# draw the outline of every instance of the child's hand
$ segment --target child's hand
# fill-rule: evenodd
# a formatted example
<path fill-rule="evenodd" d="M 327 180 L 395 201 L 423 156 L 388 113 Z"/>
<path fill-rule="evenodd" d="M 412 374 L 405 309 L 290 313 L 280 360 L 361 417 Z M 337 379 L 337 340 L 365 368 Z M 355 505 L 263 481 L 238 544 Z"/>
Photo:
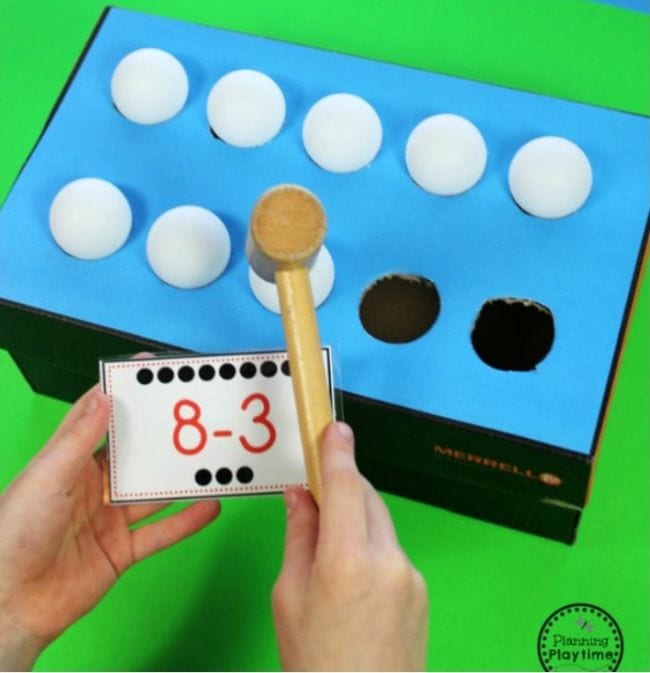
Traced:
<path fill-rule="evenodd" d="M 197 503 L 170 517 L 132 531 L 129 527 L 165 507 L 160 504 L 112 507 L 103 504 L 103 479 L 106 468 L 105 449 L 93 455 L 94 449 L 107 430 L 109 411 L 109 400 L 95 387 L 76 403 L 51 439 L 0 497 L 0 670 L 17 670 L 30 668 L 43 648 L 70 625 L 94 606 L 123 572 L 136 562 L 196 532 L 219 515 L 219 503 L 213 500 Z"/>
<path fill-rule="evenodd" d="M 322 460 L 323 485 L 320 515 L 307 491 L 292 488 L 286 492 L 288 515 L 284 564 L 273 593 L 273 605 L 283 667 L 288 670 L 423 670 L 425 663 L 428 612 L 426 588 L 421 576 L 412 566 L 399 545 L 388 511 L 379 496 L 358 471 L 354 459 L 353 439 L 348 427 L 337 424 L 328 428 L 323 445 Z"/>

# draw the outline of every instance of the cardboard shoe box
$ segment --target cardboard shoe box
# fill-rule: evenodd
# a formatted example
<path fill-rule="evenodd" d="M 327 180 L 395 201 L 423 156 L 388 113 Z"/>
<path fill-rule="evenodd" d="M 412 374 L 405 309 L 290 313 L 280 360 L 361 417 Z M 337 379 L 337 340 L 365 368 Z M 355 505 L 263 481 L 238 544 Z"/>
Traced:
<path fill-rule="evenodd" d="M 323 202 L 330 224 L 326 244 L 336 262 L 336 283 L 330 297 L 318 312 L 323 342 L 333 347 L 346 420 L 356 429 L 360 467 L 379 488 L 565 542 L 572 542 L 586 501 L 602 427 L 647 242 L 647 119 L 634 115 L 118 9 L 109 9 L 103 16 L 39 140 L 0 211 L 0 340 L 36 391 L 71 401 L 97 380 L 97 359 L 142 350 L 222 352 L 282 348 L 281 321 L 258 304 L 249 288 L 244 247 L 248 218 L 256 199 L 273 184 L 298 183 L 314 191 Z M 201 205 L 220 216 L 230 232 L 233 253 L 224 274 L 212 284 L 193 292 L 170 287 L 157 278 L 146 263 L 145 242 L 150 225 L 167 209 L 184 204 Z M 529 140 L 546 134 L 569 138 L 585 151 L 594 172 L 593 190 L 576 213 L 556 220 L 537 219 L 518 208 L 508 191 L 508 167 L 516 151 Z M 122 190 L 131 205 L 135 223 L 127 244 L 110 257 L 88 263 L 65 255 L 48 231 L 48 210 L 55 195 L 68 182 L 88 175 L 106 179 Z M 482 133 L 489 153 L 485 173 L 472 190 L 443 198 L 424 191 L 408 176 L 403 155 L 410 132 L 426 116 L 446 111 L 469 118 Z M 370 165 L 353 173 L 333 174 L 317 166 L 304 151 L 300 128 L 310 105 L 336 91 L 352 92 L 372 104 L 383 124 L 382 149 Z M 288 103 L 285 125 L 273 141 L 251 150 L 231 146 L 211 135 L 204 109 L 208 94 L 217 78 L 238 67 L 262 70 L 278 83 Z M 185 108 L 173 119 L 150 127 L 122 118 L 111 102 L 110 78 L 121 57 L 145 45 L 172 52 L 187 69 L 191 92 Z M 374 325 L 359 311 L 374 287 L 389 286 L 394 278 L 402 289 L 377 298 Z M 417 338 L 395 344 L 381 329 L 409 330 L 409 324 L 423 331 Z M 544 322 L 520 320 L 516 311 L 544 313 Z M 524 366 L 519 357 L 537 351 L 541 339 L 547 345 Z M 414 286 L 434 289 L 414 299 Z M 513 359 L 502 363 L 491 360 L 496 352 Z M 493 307 L 499 308 L 486 323 L 482 318 Z"/>

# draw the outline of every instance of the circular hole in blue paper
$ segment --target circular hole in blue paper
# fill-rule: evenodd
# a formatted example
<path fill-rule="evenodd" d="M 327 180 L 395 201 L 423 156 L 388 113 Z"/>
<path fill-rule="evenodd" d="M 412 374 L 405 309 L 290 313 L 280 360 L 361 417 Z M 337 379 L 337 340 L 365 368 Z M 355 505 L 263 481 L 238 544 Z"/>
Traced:
<path fill-rule="evenodd" d="M 474 324 L 471 336 L 472 344 L 476 353 L 483 362 L 493 368 L 505 371 L 530 371 L 535 369 L 550 352 L 554 338 L 554 320 L 551 310 L 544 305 L 530 299 L 508 297 L 488 299 L 481 308 Z"/>
<path fill-rule="evenodd" d="M 421 276 L 404 274 L 388 274 L 376 280 L 363 294 L 359 309 L 359 316 L 363 327 L 371 336 L 388 343 L 407 343 L 415 340 L 422 336 L 433 326 L 440 312 L 441 300 L 435 284 L 430 280 Z"/>

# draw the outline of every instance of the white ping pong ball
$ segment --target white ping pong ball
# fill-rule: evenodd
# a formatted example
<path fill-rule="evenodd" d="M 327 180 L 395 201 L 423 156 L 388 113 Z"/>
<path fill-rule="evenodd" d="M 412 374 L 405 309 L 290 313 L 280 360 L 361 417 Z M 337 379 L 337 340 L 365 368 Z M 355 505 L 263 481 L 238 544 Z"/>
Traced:
<path fill-rule="evenodd" d="M 130 234 L 132 223 L 132 212 L 126 197 L 119 189 L 109 182 L 96 178 L 82 178 L 69 183 L 59 191 L 52 202 L 49 213 L 49 224 L 52 235 L 57 244 L 68 254 L 79 259 L 92 260 L 108 256 L 118 250 L 125 242 Z"/>
<path fill-rule="evenodd" d="M 256 70 L 242 69 L 230 72 L 219 79 L 211 89 L 207 104 L 207 113 L 210 126 L 215 134 L 226 143 L 239 147 L 253 147 L 265 144 L 278 134 L 284 123 L 286 112 L 286 105 L 284 95 L 275 81 L 265 74 Z"/>
<path fill-rule="evenodd" d="M 326 247 L 322 246 L 309 272 L 310 283 L 315 307 L 319 306 L 327 299 L 333 287 L 335 276 L 335 271 L 332 257 Z M 276 284 L 265 280 L 255 273 L 252 268 L 249 268 L 249 284 L 257 300 L 268 310 L 277 314 L 281 313 L 278 291 Z"/>
<path fill-rule="evenodd" d="M 509 174 L 509 187 L 515 201 L 524 211 L 534 216 L 549 219 L 561 218 L 574 212 L 582 206 L 590 194 L 593 179 L 591 165 L 583 150 L 570 140 L 555 136 L 543 136 L 530 141 L 521 147 L 515 155 L 510 165 Z"/>
<path fill-rule="evenodd" d="M 133 122 L 148 125 L 160 123 L 168 120 L 181 111 L 187 99 L 189 90 L 188 77 L 181 63 L 172 55 L 165 51 L 155 48 L 143 48 L 131 52 L 120 61 L 114 71 L 111 82 L 111 93 L 113 101 L 120 113 Z"/>
<path fill-rule="evenodd" d="M 148 234 L 146 246 L 147 258 L 155 274 L 163 281 L 173 286 L 184 289 L 192 289 L 204 286 L 215 280 L 224 271 L 230 256 L 231 246 L 229 234 L 222 220 L 206 208 L 190 205 L 185 205 L 168 210 L 155 221 Z"/>
<path fill-rule="evenodd" d="M 412 131 L 407 142 L 405 155 L 408 172 L 414 181 L 424 190 L 437 195 L 446 196 L 456 195 L 468 190 L 476 184 L 484 173 L 487 160 L 487 150 L 485 142 L 479 130 L 468 120 L 458 115 L 445 113 L 431 116 L 420 122 Z"/>
<path fill-rule="evenodd" d="M 322 168 L 329 171 L 340 173 L 356 171 L 370 164 L 379 152 L 382 141 L 382 127 L 380 119 L 373 107 L 359 96 L 345 93 L 337 93 L 326 96 L 315 103 L 308 112 L 304 120 L 302 132 L 304 146 L 311 159 Z"/>

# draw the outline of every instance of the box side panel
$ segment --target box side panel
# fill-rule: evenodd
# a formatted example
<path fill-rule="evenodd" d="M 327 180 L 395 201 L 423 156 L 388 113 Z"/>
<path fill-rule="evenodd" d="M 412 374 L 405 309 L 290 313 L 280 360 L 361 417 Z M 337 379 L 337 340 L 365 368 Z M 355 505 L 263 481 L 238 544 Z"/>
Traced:
<path fill-rule="evenodd" d="M 345 420 L 355 428 L 364 428 L 359 434 L 357 452 L 362 464 L 379 466 L 372 469 L 382 472 L 382 483 L 389 483 L 395 469 L 412 470 L 425 483 L 443 476 L 478 486 L 500 490 L 539 502 L 547 500 L 577 507 L 584 505 L 591 466 L 590 459 L 548 447 L 527 442 L 520 438 L 496 434 L 483 429 L 453 422 L 345 393 Z"/>
<path fill-rule="evenodd" d="M 13 354 L 40 361 L 46 365 L 79 373 L 86 377 L 91 376 L 96 380 L 97 374 L 97 363 L 100 358 L 129 354 L 144 350 L 149 351 L 170 350 L 169 346 L 160 343 L 92 325 L 10 302 L 0 299 L 0 346 Z M 55 389 L 51 395 L 64 399 Z"/>
<path fill-rule="evenodd" d="M 439 474 L 426 473 L 403 465 L 384 463 L 368 452 L 363 452 L 358 455 L 360 469 L 376 488 L 385 491 L 445 508 L 454 512 L 538 535 L 569 544 L 574 543 L 581 514 L 581 510 L 560 507 L 535 501 L 530 498 L 469 483 L 455 480 Z"/>
<path fill-rule="evenodd" d="M 65 369 L 47 361 L 36 358 L 31 358 L 18 353 L 10 353 L 11 357 L 27 382 L 36 393 L 71 403 L 75 401 L 97 382 L 97 377 L 86 375 L 74 370 Z"/>

